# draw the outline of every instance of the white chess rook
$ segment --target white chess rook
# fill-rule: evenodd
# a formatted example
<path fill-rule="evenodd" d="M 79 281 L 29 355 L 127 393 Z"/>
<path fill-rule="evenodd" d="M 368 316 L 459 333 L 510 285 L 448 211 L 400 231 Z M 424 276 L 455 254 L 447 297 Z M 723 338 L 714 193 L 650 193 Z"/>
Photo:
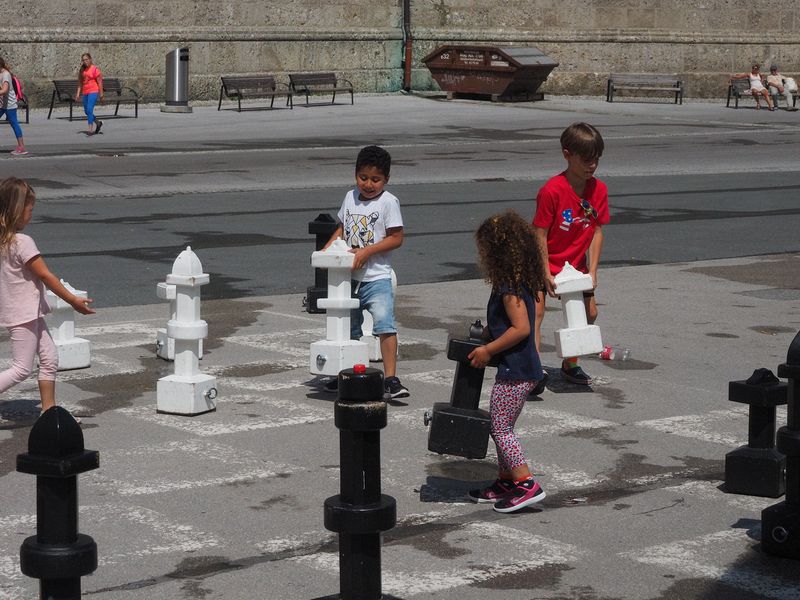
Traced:
<path fill-rule="evenodd" d="M 351 279 L 354 256 L 344 241 L 338 238 L 326 250 L 316 251 L 311 256 L 312 267 L 328 270 L 328 296 L 317 301 L 318 307 L 326 310 L 326 340 L 311 343 L 309 367 L 312 374 L 335 376 L 343 369 L 352 367 L 356 364 L 369 364 L 369 346 L 363 342 L 350 339 L 350 310 L 359 308 L 359 300 L 351 297 Z"/>
<path fill-rule="evenodd" d="M 157 357 L 170 361 L 174 361 L 175 351 L 175 344 L 174 339 L 168 336 L 166 327 L 157 329 L 156 346 L 156 353 Z M 177 298 L 175 285 L 164 282 L 158 282 L 156 290 L 156 294 L 158 298 L 168 301 L 168 321 L 176 319 Z M 203 343 L 201 339 L 199 354 L 200 360 L 202 360 L 203 354 Z"/>
<path fill-rule="evenodd" d="M 75 336 L 75 311 L 72 306 L 49 290 L 46 290 L 46 299 L 52 311 L 46 319 L 58 352 L 59 362 L 58 371 L 69 370 L 89 367 L 91 360 L 90 341 Z M 88 298 L 87 292 L 73 288 L 68 282 L 61 280 L 62 285 L 75 295 L 81 298 Z"/>
<path fill-rule="evenodd" d="M 559 329 L 555 331 L 556 354 L 561 358 L 600 353 L 603 347 L 599 326 L 588 324 L 584 301 L 583 292 L 593 289 L 591 276 L 580 272 L 566 262 L 563 269 L 555 278 L 556 287 L 555 292 L 561 299 L 564 318 L 566 327 Z"/>
<path fill-rule="evenodd" d="M 200 373 L 199 364 L 201 348 L 201 340 L 207 336 L 208 328 L 207 323 L 200 318 L 200 287 L 210 282 L 210 276 L 202 272 L 202 266 L 196 254 L 188 246 L 174 261 L 172 272 L 166 278 L 166 284 L 176 286 L 176 305 L 175 318 L 168 321 L 166 330 L 167 336 L 174 339 L 174 374 L 160 379 L 157 384 L 157 412 L 185 415 L 196 415 L 211 411 L 216 409 L 216 377 Z"/>

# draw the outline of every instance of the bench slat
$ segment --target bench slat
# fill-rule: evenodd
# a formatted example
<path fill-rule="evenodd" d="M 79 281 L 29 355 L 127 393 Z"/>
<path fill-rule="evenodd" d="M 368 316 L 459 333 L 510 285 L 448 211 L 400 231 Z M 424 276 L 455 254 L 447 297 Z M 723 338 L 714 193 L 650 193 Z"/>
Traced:
<path fill-rule="evenodd" d="M 675 95 L 675 104 L 682 104 L 683 92 L 682 81 L 674 74 L 642 74 L 620 73 L 610 73 L 607 83 L 607 102 L 613 102 L 614 91 L 623 90 L 657 92 L 665 92 Z"/>
<path fill-rule="evenodd" d="M 326 72 L 322 73 L 289 73 L 290 86 L 293 91 L 298 94 L 304 94 L 306 97 L 306 104 L 308 107 L 310 94 L 318 94 L 331 93 L 333 96 L 330 104 L 335 103 L 335 94 L 338 92 L 345 92 L 350 94 L 351 98 L 351 105 L 354 101 L 354 93 L 352 83 L 347 80 L 339 81 L 334 72 Z"/>
<path fill-rule="evenodd" d="M 287 96 L 287 106 L 293 109 L 293 92 L 285 83 L 278 84 L 273 75 L 263 75 L 235 76 L 221 76 L 221 85 L 218 109 L 220 111 L 223 97 L 237 100 L 239 113 L 241 109 L 241 100 L 253 98 L 271 98 L 270 109 L 274 104 L 275 96 Z M 285 89 L 279 89 L 277 85 L 282 85 Z"/>

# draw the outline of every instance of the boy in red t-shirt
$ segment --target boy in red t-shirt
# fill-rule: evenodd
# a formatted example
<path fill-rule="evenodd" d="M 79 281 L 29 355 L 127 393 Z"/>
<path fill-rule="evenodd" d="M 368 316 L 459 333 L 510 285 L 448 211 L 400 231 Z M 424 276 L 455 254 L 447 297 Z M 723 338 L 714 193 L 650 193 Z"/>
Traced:
<path fill-rule="evenodd" d="M 598 129 L 586 123 L 574 123 L 564 130 L 560 138 L 563 155 L 567 162 L 567 169 L 546 182 L 539 192 L 533 224 L 538 242 L 549 269 L 545 279 L 545 290 L 539 292 L 536 305 L 535 340 L 538 351 L 540 347 L 540 330 L 545 311 L 545 292 L 554 298 L 554 278 L 567 262 L 580 271 L 592 276 L 593 290 L 584 293 L 588 323 L 595 323 L 598 313 L 593 291 L 598 285 L 597 273 L 603 241 L 602 226 L 609 222 L 608 198 L 606 185 L 594 176 L 604 149 L 604 143 Z M 563 378 L 574 383 L 588 385 L 593 381 L 579 366 L 577 357 L 564 357 L 561 372 Z M 544 390 L 545 378 L 532 393 L 537 394 Z"/>

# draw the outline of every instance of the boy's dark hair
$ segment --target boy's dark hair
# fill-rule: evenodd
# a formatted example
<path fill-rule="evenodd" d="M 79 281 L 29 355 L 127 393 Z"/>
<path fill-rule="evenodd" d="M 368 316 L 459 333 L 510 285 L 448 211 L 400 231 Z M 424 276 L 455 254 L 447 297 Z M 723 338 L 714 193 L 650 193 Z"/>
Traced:
<path fill-rule="evenodd" d="M 389 177 L 391 165 L 391 157 L 389 153 L 379 146 L 371 145 L 361 149 L 356 160 L 355 169 L 357 173 L 363 167 L 374 167 L 380 171 L 385 177 Z"/>
<path fill-rule="evenodd" d="M 586 160 L 598 159 L 602 156 L 604 148 L 604 141 L 599 131 L 593 126 L 587 123 L 581 122 L 571 124 L 562 132 L 560 140 L 562 148 Z"/>

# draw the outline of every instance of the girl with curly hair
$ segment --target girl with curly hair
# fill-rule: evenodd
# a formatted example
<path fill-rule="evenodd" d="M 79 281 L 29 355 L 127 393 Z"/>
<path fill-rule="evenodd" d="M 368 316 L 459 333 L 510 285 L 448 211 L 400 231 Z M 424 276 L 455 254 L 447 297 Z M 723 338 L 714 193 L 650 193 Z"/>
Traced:
<path fill-rule="evenodd" d="M 470 498 L 477 502 L 492 502 L 496 512 L 513 512 L 542 500 L 547 495 L 533 477 L 527 463 L 524 451 L 513 428 L 529 394 L 543 377 L 541 365 L 534 338 L 535 302 L 536 292 L 544 286 L 544 263 L 531 225 L 515 212 L 510 211 L 485 219 L 475 234 L 480 263 L 491 292 L 487 308 L 487 325 L 484 331 L 487 343 L 473 350 L 468 356 L 474 368 L 485 368 L 494 355 L 498 360 L 497 373 L 490 400 L 491 435 L 496 445 L 499 473 L 497 480 L 486 489 L 469 491 Z"/>

